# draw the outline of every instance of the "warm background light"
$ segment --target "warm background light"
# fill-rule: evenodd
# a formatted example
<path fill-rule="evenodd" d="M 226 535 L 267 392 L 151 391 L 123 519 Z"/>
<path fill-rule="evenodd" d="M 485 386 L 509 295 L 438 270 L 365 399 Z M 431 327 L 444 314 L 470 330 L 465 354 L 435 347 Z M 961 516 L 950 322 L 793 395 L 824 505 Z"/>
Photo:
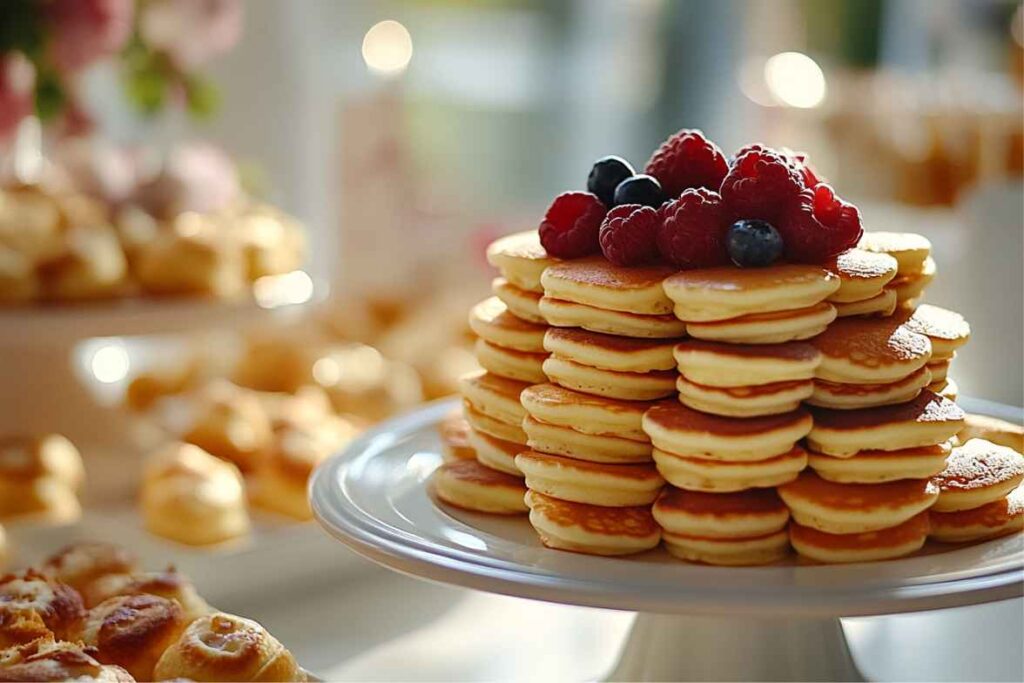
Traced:
<path fill-rule="evenodd" d="M 765 62 L 764 77 L 771 94 L 780 104 L 798 108 L 811 108 L 819 106 L 824 100 L 826 95 L 826 83 L 823 71 L 815 61 L 806 55 L 798 52 L 784 52 L 773 56 Z"/>
<path fill-rule="evenodd" d="M 365 34 L 362 45 L 362 55 L 367 66 L 370 70 L 378 73 L 391 75 L 401 73 L 405 71 L 411 59 L 413 50 L 411 36 L 408 30 L 399 22 L 392 20 L 385 20 L 374 25 Z"/>

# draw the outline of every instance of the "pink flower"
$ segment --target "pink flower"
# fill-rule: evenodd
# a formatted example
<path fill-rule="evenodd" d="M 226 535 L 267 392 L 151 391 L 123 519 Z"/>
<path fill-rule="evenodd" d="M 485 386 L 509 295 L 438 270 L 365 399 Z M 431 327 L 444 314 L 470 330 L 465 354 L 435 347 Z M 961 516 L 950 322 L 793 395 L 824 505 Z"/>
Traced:
<path fill-rule="evenodd" d="M 21 53 L 13 52 L 0 57 L 0 143 L 13 135 L 22 119 L 33 111 L 34 101 L 35 73 L 33 66 Z"/>
<path fill-rule="evenodd" d="M 213 145 L 205 143 L 190 143 L 179 146 L 169 154 L 158 174 L 138 188 L 136 201 L 151 214 L 166 218 L 185 211 L 205 213 L 225 208 L 238 199 L 241 193 L 236 167 L 228 155 Z"/>
<path fill-rule="evenodd" d="M 131 35 L 133 23 L 134 5 L 132 0 L 53 0 L 43 5 L 52 33 L 49 45 L 51 59 L 59 70 L 70 73 L 81 69 L 98 59 L 115 53 L 122 49 Z"/>
<path fill-rule="evenodd" d="M 143 6 L 140 21 L 140 32 L 144 41 L 156 51 L 164 52 L 181 72 L 191 72 L 217 55 L 227 52 L 236 45 L 241 35 L 242 25 L 242 4 L 240 0 L 152 0 Z"/>

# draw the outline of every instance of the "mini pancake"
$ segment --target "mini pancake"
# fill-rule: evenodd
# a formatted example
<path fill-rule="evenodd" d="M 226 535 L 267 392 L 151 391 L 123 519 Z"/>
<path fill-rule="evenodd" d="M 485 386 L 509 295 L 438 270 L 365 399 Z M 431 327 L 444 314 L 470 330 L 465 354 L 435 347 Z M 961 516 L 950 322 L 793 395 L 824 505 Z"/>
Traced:
<path fill-rule="evenodd" d="M 503 302 L 512 314 L 528 322 L 546 325 L 546 321 L 540 313 L 539 302 L 542 294 L 517 287 L 504 278 L 495 278 L 492 282 L 492 293 Z"/>
<path fill-rule="evenodd" d="M 922 512 L 896 526 L 884 529 L 850 534 L 833 534 L 791 522 L 789 530 L 791 544 L 801 556 L 824 563 L 847 563 L 876 561 L 903 557 L 919 550 L 927 539 L 929 527 L 929 517 L 927 512 Z"/>
<path fill-rule="evenodd" d="M 526 448 L 524 444 L 502 440 L 476 430 L 471 430 L 469 436 L 469 442 L 474 449 L 477 461 L 486 467 L 518 477 L 522 478 L 522 472 L 515 466 L 515 456 Z"/>
<path fill-rule="evenodd" d="M 768 564 L 783 559 L 789 552 L 790 543 L 787 530 L 783 530 L 755 537 L 723 539 L 674 534 L 666 531 L 662 531 L 662 539 L 668 552 L 682 560 L 720 566 L 752 566 Z"/>
<path fill-rule="evenodd" d="M 946 360 L 927 364 L 927 368 L 931 375 L 932 380 L 936 382 L 943 381 L 947 378 L 951 362 L 950 360 Z"/>
<path fill-rule="evenodd" d="M 469 438 L 471 430 L 461 411 L 457 409 L 444 417 L 438 425 L 438 431 L 442 446 L 442 456 L 445 461 L 466 460 L 476 459 L 476 455 Z"/>
<path fill-rule="evenodd" d="M 470 328 L 481 338 L 495 345 L 526 352 L 544 353 L 543 338 L 547 327 L 522 320 L 509 312 L 505 304 L 496 297 L 491 297 L 479 303 L 471 309 L 469 320 Z"/>
<path fill-rule="evenodd" d="M 888 254 L 871 252 L 855 248 L 843 252 L 824 267 L 837 274 L 840 280 L 840 287 L 827 299 L 834 303 L 847 303 L 860 302 L 880 295 L 885 285 L 896 276 L 898 267 L 897 260 Z"/>
<path fill-rule="evenodd" d="M 964 427 L 964 412 L 953 402 L 925 388 L 917 397 L 906 403 L 851 411 L 822 408 L 811 408 L 815 424 L 806 438 L 811 450 L 830 455 L 847 456 L 865 450 L 883 450 L 892 451 L 944 443 Z"/>
<path fill-rule="evenodd" d="M 919 370 L 930 360 L 931 346 L 927 337 L 910 330 L 897 321 L 885 319 L 846 318 L 835 322 L 822 334 L 810 342 L 822 353 L 822 360 L 816 371 L 816 378 L 831 382 L 849 384 L 879 384 L 896 382 Z"/>
<path fill-rule="evenodd" d="M 541 313 L 550 325 L 558 327 L 579 327 L 589 331 L 628 337 L 655 339 L 671 339 L 684 336 L 686 332 L 685 324 L 672 315 L 643 315 L 603 309 L 545 296 L 540 301 L 539 305 Z"/>
<path fill-rule="evenodd" d="M 838 483 L 862 483 L 866 484 L 907 479 L 925 479 L 940 473 L 945 467 L 947 458 L 951 450 L 951 445 L 947 443 L 933 446 L 925 446 L 894 451 L 863 451 L 851 457 L 844 458 L 809 452 L 809 465 L 821 478 Z"/>
<path fill-rule="evenodd" d="M 826 480 L 811 471 L 805 471 L 795 480 L 778 487 L 778 493 L 789 508 L 793 519 L 799 524 L 832 534 L 852 534 L 883 529 L 899 525 L 931 507 L 939 495 L 938 487 L 928 479 L 904 480 L 868 484 L 838 483 Z"/>
<path fill-rule="evenodd" d="M 925 261 L 929 256 L 931 249 L 931 244 L 929 240 L 921 235 L 913 233 L 881 232 L 865 232 L 857 246 L 859 249 L 875 253 L 887 254 L 896 259 L 898 266 L 898 275 L 907 275 L 921 272 Z"/>
<path fill-rule="evenodd" d="M 1017 487 L 1007 497 L 973 509 L 951 512 L 930 511 L 931 538 L 942 542 L 957 543 L 985 540 L 1024 531 L 1024 487 Z"/>
<path fill-rule="evenodd" d="M 728 344 L 696 340 L 687 340 L 677 344 L 673 351 L 679 372 L 690 381 L 707 386 L 728 387 L 761 385 L 811 379 L 820 361 L 820 352 L 811 344 L 804 342 L 793 342 L 776 345 L 756 345 Z"/>
<path fill-rule="evenodd" d="M 773 489 L 753 489 L 732 493 L 709 493 L 683 490 L 670 486 L 664 489 L 652 509 L 652 514 L 665 532 L 681 535 L 725 539 L 731 538 L 740 539 L 767 535 L 784 529 L 789 519 L 789 511 Z"/>
<path fill-rule="evenodd" d="M 624 400 L 648 401 L 666 397 L 674 394 L 676 372 L 672 370 L 641 373 L 612 371 L 594 368 L 552 355 L 543 362 L 543 371 L 550 380 L 564 387 L 593 395 Z"/>
<path fill-rule="evenodd" d="M 896 382 L 879 384 L 849 384 L 829 382 L 824 380 L 814 380 L 812 396 L 806 400 L 808 404 L 821 407 L 850 410 L 902 403 L 911 400 L 931 383 L 931 373 L 927 366 Z"/>
<path fill-rule="evenodd" d="M 913 331 L 926 336 L 930 339 L 932 346 L 932 360 L 947 359 L 952 358 L 956 350 L 964 345 L 969 340 L 971 331 L 970 326 L 964 318 L 959 313 L 928 304 L 923 304 L 905 317 L 904 325 Z"/>
<path fill-rule="evenodd" d="M 559 500 L 530 490 L 526 496 L 526 503 L 530 509 L 530 521 L 545 546 L 556 549 L 589 554 L 609 556 L 639 553 L 656 547 L 660 541 L 661 532 L 650 511 L 650 506 L 622 507 L 603 507 Z"/>
<path fill-rule="evenodd" d="M 811 396 L 814 386 L 813 380 L 801 380 L 743 387 L 711 387 L 691 382 L 685 376 L 679 375 L 676 380 L 679 401 L 694 409 L 718 415 L 734 417 L 751 417 L 789 412 L 799 407 L 801 401 Z"/>
<path fill-rule="evenodd" d="M 1011 448 L 1020 453 L 1024 453 L 1024 426 L 995 418 L 977 414 L 968 414 L 965 418 L 965 427 L 957 435 L 959 442 L 964 443 L 974 438 L 983 438 L 993 443 Z"/>
<path fill-rule="evenodd" d="M 545 270 L 541 278 L 546 296 L 598 308 L 638 314 L 670 314 L 673 309 L 673 303 L 666 295 L 661 282 L 676 271 L 666 266 L 650 266 L 628 267 L 617 266 L 598 256 L 562 262 L 551 266 Z"/>
<path fill-rule="evenodd" d="M 523 390 L 519 399 L 529 415 L 544 423 L 566 427 L 588 434 L 607 435 L 649 443 L 649 437 L 643 432 L 641 424 L 643 414 L 651 404 L 642 402 L 611 399 L 574 391 L 552 383 L 534 385 Z"/>
<path fill-rule="evenodd" d="M 654 448 L 653 457 L 658 470 L 667 481 L 678 488 L 693 491 L 725 493 L 741 491 L 754 488 L 764 488 L 777 486 L 793 480 L 806 466 L 808 461 L 807 454 L 802 448 L 796 446 L 786 453 L 763 460 L 738 462 L 711 460 L 703 458 L 689 458 Z"/>
<path fill-rule="evenodd" d="M 663 451 L 688 457 L 740 462 L 762 460 L 786 453 L 811 430 L 812 422 L 810 414 L 803 408 L 784 414 L 749 418 L 733 418 L 706 414 L 674 402 L 663 402 L 653 406 L 644 414 L 642 423 L 644 431 L 650 436 L 654 446 Z"/>
<path fill-rule="evenodd" d="M 544 347 L 546 351 L 572 361 L 597 368 L 626 372 L 646 372 L 658 370 L 673 370 L 676 366 L 673 351 L 677 339 L 639 339 L 598 333 L 580 329 L 551 327 L 545 334 Z"/>
<path fill-rule="evenodd" d="M 971 509 L 1003 499 L 1024 481 L 1024 457 L 1012 449 L 981 439 L 973 439 L 954 449 L 948 459 L 944 470 L 931 479 L 939 487 L 940 495 L 933 509 L 939 512 L 950 512 Z"/>
<path fill-rule="evenodd" d="M 489 373 L 502 377 L 531 384 L 539 382 L 546 382 L 547 378 L 543 370 L 543 362 L 549 356 L 545 353 L 533 353 L 500 347 L 481 338 L 476 341 L 474 350 L 478 362 Z"/>
<path fill-rule="evenodd" d="M 479 411 L 468 402 L 463 400 L 463 412 L 468 422 L 473 430 L 501 440 L 525 445 L 528 439 L 520 424 L 511 424 L 500 421 Z"/>
<path fill-rule="evenodd" d="M 901 275 L 891 281 L 886 287 L 895 291 L 899 303 L 915 301 L 921 296 L 928 285 L 933 281 L 937 271 L 936 263 L 929 257 L 925 262 L 920 273 L 909 275 Z"/>
<path fill-rule="evenodd" d="M 502 422 L 513 425 L 519 425 L 527 414 L 520 401 L 521 391 L 531 385 L 524 382 L 508 379 L 483 370 L 465 375 L 459 379 L 459 390 L 464 399 L 480 412 Z"/>
<path fill-rule="evenodd" d="M 486 254 L 488 262 L 499 270 L 504 278 L 517 287 L 533 292 L 542 293 L 541 275 L 546 268 L 558 262 L 558 260 L 548 255 L 540 242 L 538 230 L 529 230 L 500 238 L 487 247 Z"/>
<path fill-rule="evenodd" d="M 856 316 L 878 316 L 885 317 L 893 315 L 896 310 L 898 303 L 896 291 L 889 289 L 885 289 L 877 295 L 865 300 L 846 303 L 832 302 L 837 311 L 837 318 Z"/>
<path fill-rule="evenodd" d="M 955 381 L 951 378 L 947 377 L 946 379 L 939 382 L 933 382 L 928 388 L 932 391 L 953 401 L 957 400 L 959 388 Z"/>
<path fill-rule="evenodd" d="M 750 314 L 805 309 L 825 300 L 839 288 L 840 281 L 838 276 L 819 266 L 790 264 L 763 268 L 738 268 L 732 267 L 690 270 L 677 273 L 664 280 L 663 286 L 666 294 L 675 303 L 674 310 L 677 317 L 687 322 L 708 322 L 729 320 Z"/>
<path fill-rule="evenodd" d="M 632 464 L 651 462 L 652 444 L 613 436 L 588 434 L 566 427 L 546 423 L 528 416 L 523 422 L 522 427 L 528 438 L 527 444 L 535 451 L 593 462 L 611 464 Z"/>
<path fill-rule="evenodd" d="M 522 479 L 488 468 L 474 460 L 462 460 L 443 464 L 433 474 L 431 480 L 435 494 L 444 502 L 454 506 L 476 512 L 496 514 L 521 514 L 528 511 L 523 499 L 527 491 Z"/>
<path fill-rule="evenodd" d="M 611 465 L 588 462 L 532 451 L 525 451 L 516 456 L 516 465 L 525 474 L 527 487 L 531 490 L 565 501 L 610 507 L 626 507 L 652 504 L 658 496 L 664 484 L 662 477 L 652 465 Z"/>
<path fill-rule="evenodd" d="M 828 303 L 822 302 L 805 308 L 765 313 L 755 313 L 723 321 L 692 323 L 687 323 L 687 332 L 691 337 L 712 341 L 729 342 L 743 344 L 776 344 L 807 339 L 821 334 L 836 317 L 836 308 Z"/>

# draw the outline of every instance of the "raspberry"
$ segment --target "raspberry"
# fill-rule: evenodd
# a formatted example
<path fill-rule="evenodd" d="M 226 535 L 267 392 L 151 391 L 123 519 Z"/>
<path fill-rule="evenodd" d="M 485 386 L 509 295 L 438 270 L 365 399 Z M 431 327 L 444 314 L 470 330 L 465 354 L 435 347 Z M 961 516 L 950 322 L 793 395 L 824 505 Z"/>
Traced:
<path fill-rule="evenodd" d="M 717 193 L 703 188 L 692 188 L 684 191 L 679 198 L 662 207 L 662 222 L 657 235 L 658 247 L 663 257 L 679 268 L 687 269 L 723 265 L 730 261 L 726 246 L 726 238 L 730 220 L 721 196 Z"/>
<path fill-rule="evenodd" d="M 758 143 L 746 145 L 738 150 L 729 160 L 730 169 L 734 166 L 737 158 L 750 151 L 766 152 L 773 152 L 781 156 L 787 161 L 788 165 L 800 175 L 804 187 L 811 188 L 823 181 L 808 164 L 806 153 L 794 151 L 785 147 L 776 150 Z"/>
<path fill-rule="evenodd" d="M 567 192 L 556 197 L 546 213 L 539 227 L 539 234 L 541 243 L 549 254 L 558 258 L 571 259 L 597 253 L 600 249 L 598 233 L 606 211 L 605 207 L 595 195 L 585 192 Z"/>
<path fill-rule="evenodd" d="M 785 244 L 785 254 L 788 260 L 799 262 L 821 263 L 856 245 L 863 233 L 860 216 L 857 207 L 841 199 L 828 184 L 822 183 L 811 189 L 803 190 L 786 210 L 777 226 Z"/>
<path fill-rule="evenodd" d="M 602 252 L 609 261 L 620 266 L 630 266 L 647 264 L 657 261 L 659 254 L 657 242 L 657 234 L 661 221 L 658 211 L 650 207 L 637 204 L 624 204 L 614 208 L 607 213 L 600 228 L 599 239 Z"/>
<path fill-rule="evenodd" d="M 722 183 L 721 190 L 722 198 L 735 218 L 759 218 L 773 222 L 794 196 L 803 189 L 803 183 L 799 173 L 791 167 L 787 159 L 777 152 L 760 146 L 751 146 L 738 156 Z"/>
<path fill-rule="evenodd" d="M 702 187 L 716 192 L 728 170 L 728 165 L 719 147 L 713 142 L 707 139 L 701 130 L 682 129 L 664 142 L 654 153 L 645 168 L 645 173 L 656 178 L 669 198 L 677 198 L 685 189 Z"/>

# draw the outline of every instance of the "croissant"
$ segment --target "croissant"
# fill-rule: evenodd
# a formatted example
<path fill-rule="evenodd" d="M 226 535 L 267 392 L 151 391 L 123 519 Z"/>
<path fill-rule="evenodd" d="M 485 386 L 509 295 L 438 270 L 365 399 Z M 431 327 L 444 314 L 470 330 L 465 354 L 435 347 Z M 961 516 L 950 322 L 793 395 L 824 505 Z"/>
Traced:
<path fill-rule="evenodd" d="M 46 560 L 40 568 L 40 572 L 50 578 L 73 588 L 85 597 L 91 584 L 107 575 L 131 573 L 137 569 L 137 561 L 134 555 L 122 547 L 114 544 L 99 542 L 82 542 L 67 546 Z M 86 607 L 92 607 L 86 600 Z"/>
<path fill-rule="evenodd" d="M 106 683 L 129 683 L 135 680 L 126 670 L 118 666 L 101 664 L 95 657 L 96 650 L 76 643 L 54 641 L 52 634 L 0 652 L 0 682 L 51 681 L 98 681 Z"/>
<path fill-rule="evenodd" d="M 301 681 L 305 678 L 290 652 L 257 622 L 224 613 L 216 613 L 196 620 L 186 629 L 177 642 L 167 649 L 157 663 L 154 672 L 156 681 L 183 678 L 198 681 Z"/>
<path fill-rule="evenodd" d="M 189 579 L 172 568 L 164 572 L 144 572 L 128 574 L 113 574 L 105 576 L 92 583 L 83 594 L 86 607 L 93 607 L 104 601 L 117 596 L 144 595 L 151 595 L 173 600 L 181 606 L 186 623 L 211 612 L 211 608 L 199 594 Z"/>
<path fill-rule="evenodd" d="M 157 661 L 168 647 L 176 642 L 187 624 L 181 607 L 176 601 L 152 595 L 122 595 L 107 599 L 89 611 L 80 638 L 85 644 L 96 648 L 96 657 L 101 663 L 121 666 L 138 680 L 148 681 L 153 680 L 153 671 Z"/>
<path fill-rule="evenodd" d="M 73 639 L 80 630 L 85 618 L 85 611 L 80 595 L 69 586 L 52 581 L 34 570 L 29 570 L 23 574 L 0 577 L 0 648 L 26 643 L 52 633 L 57 639 Z"/>

